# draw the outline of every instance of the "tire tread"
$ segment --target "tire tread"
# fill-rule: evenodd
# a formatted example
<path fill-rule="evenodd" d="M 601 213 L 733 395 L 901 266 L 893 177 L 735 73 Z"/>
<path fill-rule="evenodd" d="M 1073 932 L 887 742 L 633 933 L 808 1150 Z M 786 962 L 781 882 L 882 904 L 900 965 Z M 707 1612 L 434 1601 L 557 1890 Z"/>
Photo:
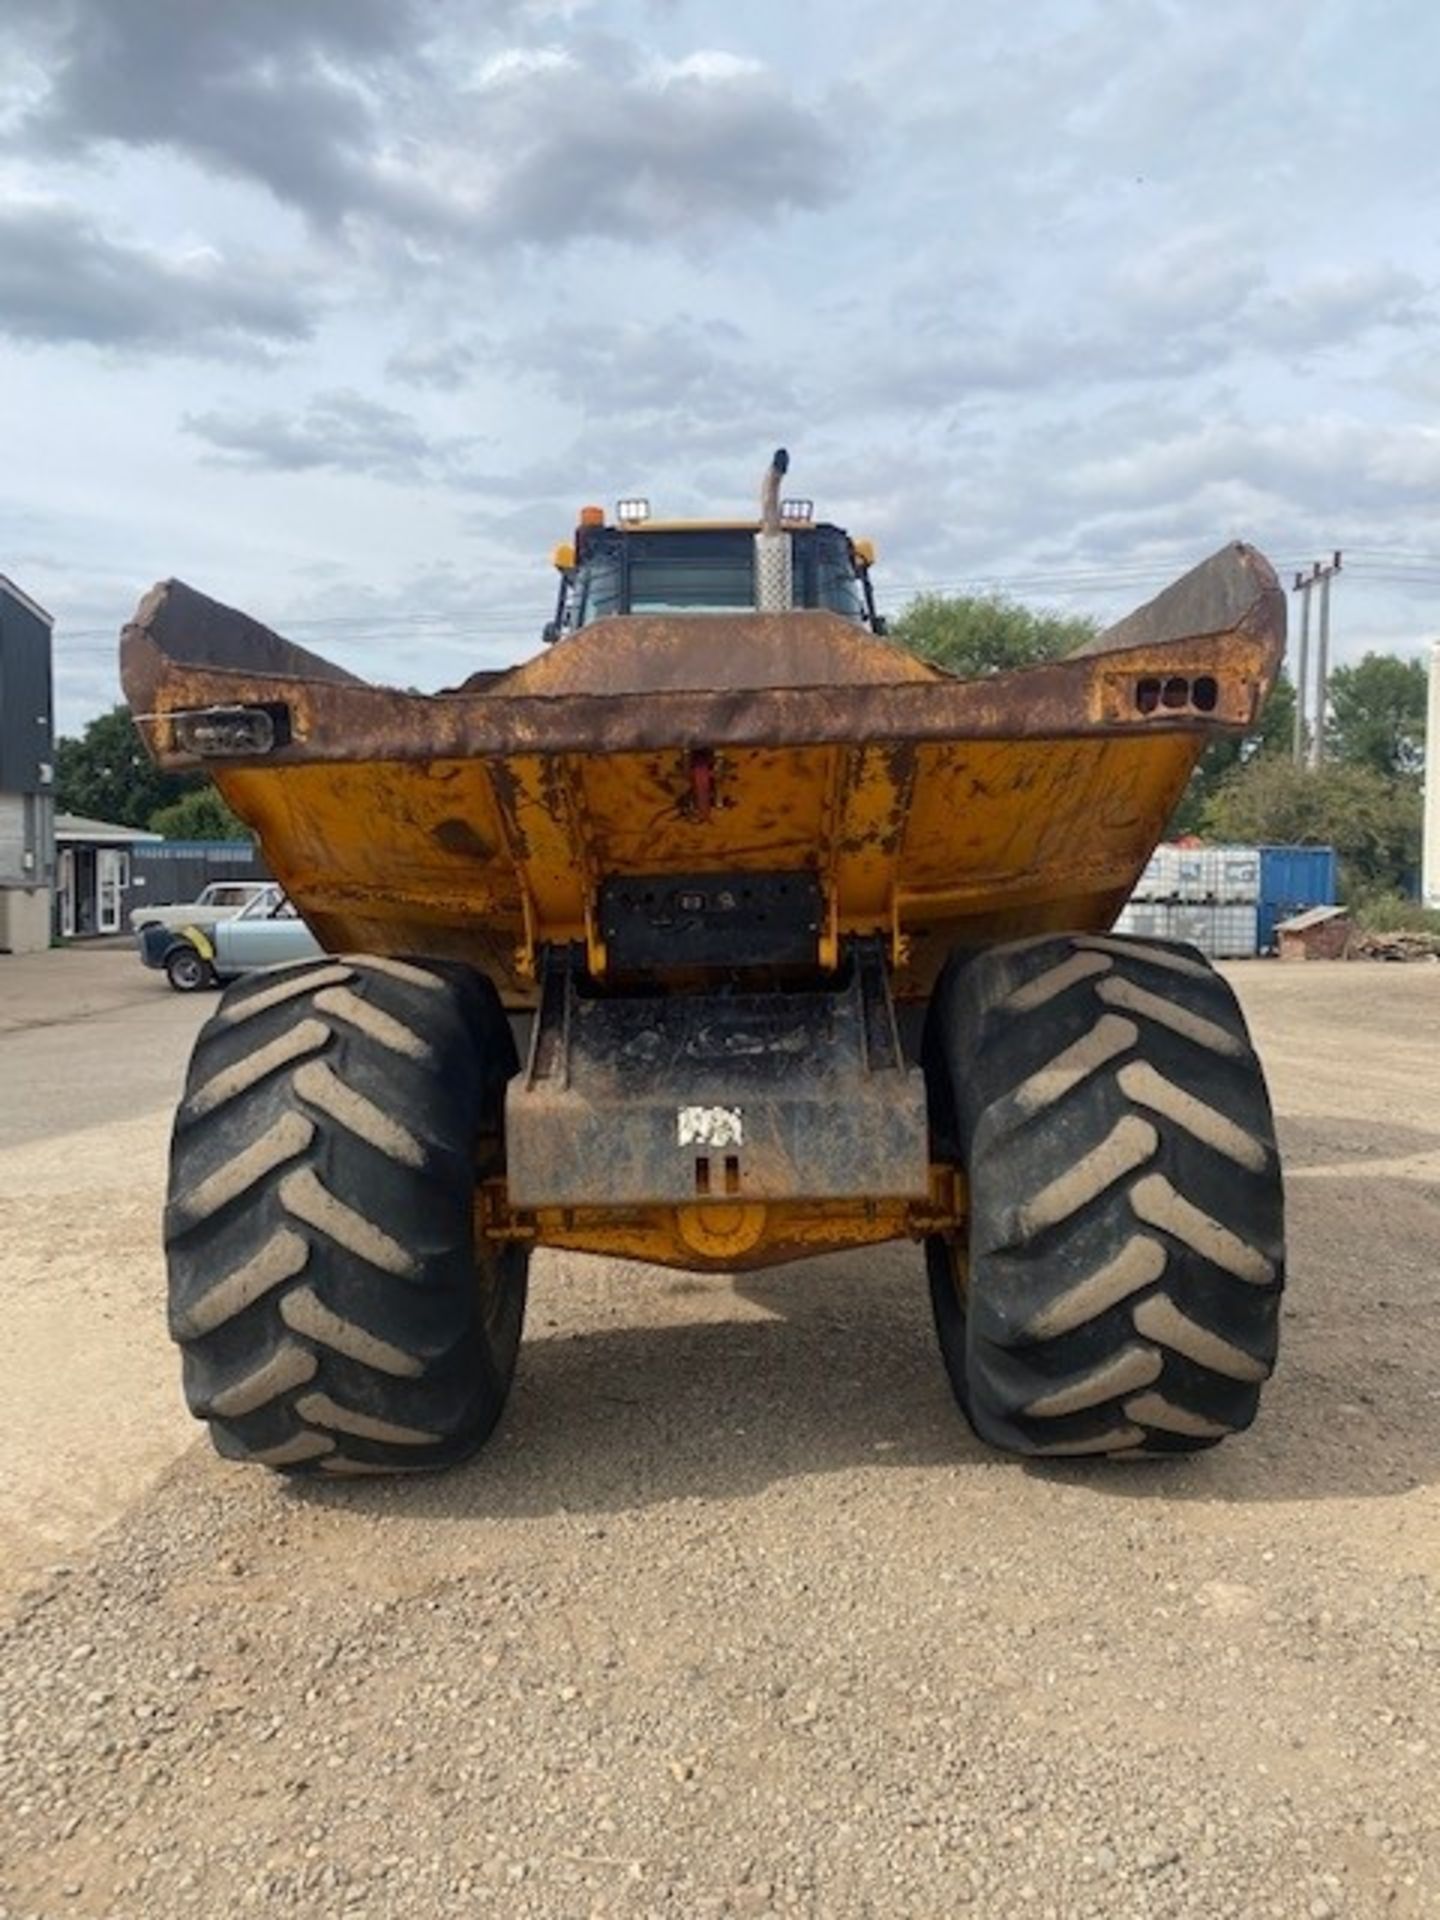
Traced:
<path fill-rule="evenodd" d="M 230 989 L 198 1038 L 173 1133 L 166 1227 L 171 1333 L 182 1349 L 187 1400 L 224 1456 L 299 1474 L 444 1466 L 476 1450 L 497 1422 L 507 1394 L 525 1305 L 525 1253 L 483 1251 L 477 1277 L 473 1209 L 478 1153 L 498 1156 L 505 1084 L 517 1064 L 508 1022 L 490 983 L 465 968 L 426 960 L 346 955 L 245 978 Z M 482 1313 L 481 1278 L 506 1302 L 498 1321 Z"/>
<path fill-rule="evenodd" d="M 1274 1361 L 1284 1268 L 1283 1197 L 1273 1119 L 1260 1067 L 1233 992 L 1195 948 L 1113 935 L 1058 935 L 952 958 L 933 997 L 924 1050 L 935 1104 L 952 1113 L 973 1201 L 967 1260 L 939 1240 L 926 1248 L 937 1327 L 952 1386 L 981 1438 L 1013 1452 L 1048 1455 L 1194 1451 L 1250 1424 Z"/>

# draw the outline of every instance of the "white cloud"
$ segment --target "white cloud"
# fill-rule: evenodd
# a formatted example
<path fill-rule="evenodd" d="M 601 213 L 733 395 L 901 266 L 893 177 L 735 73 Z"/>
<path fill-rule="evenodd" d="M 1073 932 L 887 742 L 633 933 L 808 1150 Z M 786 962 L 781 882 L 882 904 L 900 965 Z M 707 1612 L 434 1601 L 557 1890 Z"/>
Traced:
<path fill-rule="evenodd" d="M 677 60 L 656 60 L 647 67 L 645 77 L 662 86 L 672 82 L 697 81 L 703 84 L 719 82 L 744 81 L 767 77 L 764 63 L 756 59 L 717 49 L 697 50 Z"/>
<path fill-rule="evenodd" d="M 537 75 L 576 70 L 576 63 L 572 55 L 562 48 L 546 46 L 542 47 L 510 47 L 488 56 L 481 64 L 476 75 L 476 84 L 481 88 L 511 86 Z"/>
<path fill-rule="evenodd" d="M 1292 350 L 1346 345 L 1379 327 L 1409 331 L 1434 322 L 1433 292 L 1415 274 L 1399 269 L 1389 262 L 1373 261 L 1356 268 L 1329 269 L 1300 280 L 1253 306 L 1249 325 L 1254 336 L 1276 346 Z"/>

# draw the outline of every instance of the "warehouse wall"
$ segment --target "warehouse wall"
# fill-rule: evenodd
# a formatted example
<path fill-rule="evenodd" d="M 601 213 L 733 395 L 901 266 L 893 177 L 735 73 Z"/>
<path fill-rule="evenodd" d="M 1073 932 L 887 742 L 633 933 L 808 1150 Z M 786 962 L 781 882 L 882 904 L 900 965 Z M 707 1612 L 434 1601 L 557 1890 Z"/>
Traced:
<path fill-rule="evenodd" d="M 27 878 L 23 858 L 25 850 L 25 815 L 24 796 L 17 792 L 11 794 L 0 790 L 0 886 L 23 884 Z"/>
<path fill-rule="evenodd" d="M 168 841 L 135 844 L 130 848 L 129 878 L 123 894 L 122 919 L 127 926 L 131 909 L 193 901 L 208 882 L 273 877 L 257 846 L 250 841 L 209 843 Z"/>
<path fill-rule="evenodd" d="M 49 793 L 53 782 L 53 749 L 51 628 L 47 617 L 6 581 L 0 580 L 0 793 Z"/>
<path fill-rule="evenodd" d="M 42 951 L 49 947 L 51 940 L 51 895 L 49 887 L 31 888 L 0 888 L 0 954 L 21 954 Z"/>
<path fill-rule="evenodd" d="M 50 937 L 50 885 L 54 871 L 51 623 L 47 614 L 0 575 L 0 952 L 27 952 L 46 948 Z"/>

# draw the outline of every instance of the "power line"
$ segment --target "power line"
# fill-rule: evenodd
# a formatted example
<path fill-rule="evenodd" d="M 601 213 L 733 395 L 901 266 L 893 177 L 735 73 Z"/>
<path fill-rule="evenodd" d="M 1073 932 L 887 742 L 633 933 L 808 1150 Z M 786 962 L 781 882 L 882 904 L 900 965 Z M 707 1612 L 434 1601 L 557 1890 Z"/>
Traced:
<path fill-rule="evenodd" d="M 349 648 L 391 647 L 406 635 L 435 646 L 460 648 L 488 641 L 524 641 L 523 624 L 545 618 L 548 600 L 540 594 L 532 602 L 480 603 L 475 608 L 447 611 L 397 610 L 391 614 L 370 609 L 350 614 L 285 618 L 284 631 L 296 639 L 312 632 L 334 632 Z M 1051 593 L 1086 598 L 1121 592 L 1139 592 L 1165 585 L 1160 566 L 1131 562 L 1110 567 L 1075 565 L 934 579 L 877 582 L 877 598 L 888 606 L 923 594 L 954 595 L 973 593 Z M 1400 560 L 1381 559 L 1381 550 L 1350 549 L 1345 570 L 1372 583 L 1414 587 L 1440 586 L 1440 556 L 1412 555 Z M 120 629 L 116 627 L 60 627 L 56 635 L 56 655 L 98 657 L 116 646 Z M 1276 566 L 1283 572 L 1297 570 L 1290 556 L 1276 556 Z"/>

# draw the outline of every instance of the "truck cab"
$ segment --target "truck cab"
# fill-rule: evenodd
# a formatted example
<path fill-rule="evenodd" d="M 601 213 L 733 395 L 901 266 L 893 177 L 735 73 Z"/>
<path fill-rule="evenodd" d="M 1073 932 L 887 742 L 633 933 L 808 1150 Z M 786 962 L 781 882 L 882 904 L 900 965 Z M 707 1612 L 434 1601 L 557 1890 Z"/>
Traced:
<path fill-rule="evenodd" d="M 696 615 L 825 608 L 876 634 L 885 632 L 885 622 L 876 610 L 870 572 L 875 553 L 869 542 L 853 540 L 839 525 L 814 521 L 810 501 L 785 500 L 771 526 L 760 520 L 704 521 L 652 519 L 647 500 L 622 500 L 611 519 L 600 506 L 582 507 L 573 540 L 556 547 L 552 559 L 561 579 L 554 616 L 543 632 L 551 643 L 605 618 L 635 614 Z"/>

